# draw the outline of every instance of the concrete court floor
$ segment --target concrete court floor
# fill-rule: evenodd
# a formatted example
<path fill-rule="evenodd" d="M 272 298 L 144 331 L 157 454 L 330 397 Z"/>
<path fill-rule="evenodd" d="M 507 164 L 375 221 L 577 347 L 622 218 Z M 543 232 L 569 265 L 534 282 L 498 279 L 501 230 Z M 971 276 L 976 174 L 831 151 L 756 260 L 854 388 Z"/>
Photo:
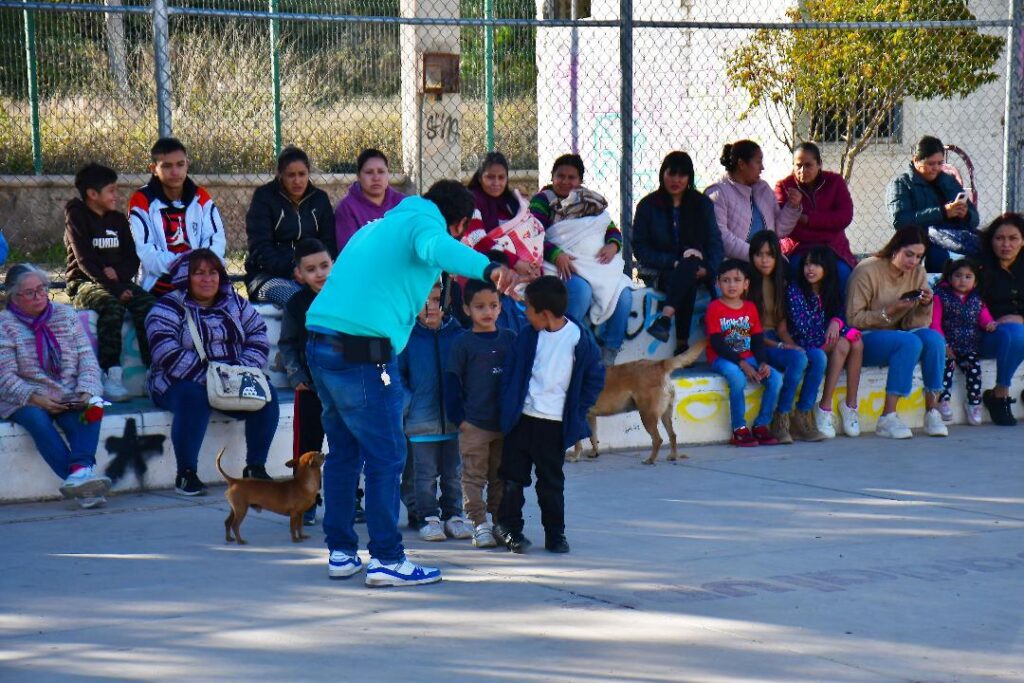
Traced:
<path fill-rule="evenodd" d="M 290 543 L 284 517 L 250 514 L 243 527 L 251 546 L 225 545 L 222 522 L 228 508 L 218 487 L 206 499 L 182 499 L 167 491 L 115 496 L 103 511 L 72 511 L 62 502 L 0 506 L 0 681 L 55 681 L 464 681 L 711 682 L 1024 681 L 1024 430 L 993 427 L 953 427 L 951 438 L 892 442 L 869 437 L 741 451 L 724 446 L 691 447 L 689 460 L 644 467 L 637 453 L 614 453 L 566 467 L 570 555 L 476 550 L 466 541 L 426 543 L 405 532 L 411 558 L 444 568 L 443 584 L 405 589 L 365 589 L 361 579 L 330 583 L 320 534 L 301 545 Z M 543 541 L 532 492 L 528 498 L 528 536 Z"/>

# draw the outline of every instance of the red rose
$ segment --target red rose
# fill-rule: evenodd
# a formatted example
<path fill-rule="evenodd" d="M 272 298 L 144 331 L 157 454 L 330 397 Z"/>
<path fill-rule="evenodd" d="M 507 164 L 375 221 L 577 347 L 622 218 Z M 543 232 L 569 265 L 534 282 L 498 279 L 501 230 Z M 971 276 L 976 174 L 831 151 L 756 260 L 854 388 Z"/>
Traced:
<path fill-rule="evenodd" d="M 103 419 L 104 410 L 102 406 L 94 404 L 86 408 L 81 414 L 80 419 L 83 424 L 90 424 L 98 422 Z"/>

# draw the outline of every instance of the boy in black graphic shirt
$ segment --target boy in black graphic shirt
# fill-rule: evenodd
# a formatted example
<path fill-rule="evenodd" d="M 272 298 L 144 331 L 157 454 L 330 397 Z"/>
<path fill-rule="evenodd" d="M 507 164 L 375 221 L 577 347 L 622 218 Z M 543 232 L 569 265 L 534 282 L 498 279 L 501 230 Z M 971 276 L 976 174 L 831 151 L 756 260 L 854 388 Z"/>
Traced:
<path fill-rule="evenodd" d="M 114 401 L 125 400 L 130 397 L 122 382 L 122 370 L 120 363 L 122 340 L 121 329 L 126 309 L 131 314 L 136 330 L 143 363 L 148 365 L 150 361 L 148 344 L 144 325 L 146 316 L 156 299 L 133 282 L 140 267 L 127 217 L 116 208 L 120 197 L 116 171 L 91 162 L 76 173 L 75 182 L 81 198 L 69 200 L 65 208 L 65 229 L 64 240 L 67 253 L 66 275 L 68 295 L 76 307 L 95 310 L 98 315 L 97 331 L 100 366 L 104 373 L 104 397 Z"/>

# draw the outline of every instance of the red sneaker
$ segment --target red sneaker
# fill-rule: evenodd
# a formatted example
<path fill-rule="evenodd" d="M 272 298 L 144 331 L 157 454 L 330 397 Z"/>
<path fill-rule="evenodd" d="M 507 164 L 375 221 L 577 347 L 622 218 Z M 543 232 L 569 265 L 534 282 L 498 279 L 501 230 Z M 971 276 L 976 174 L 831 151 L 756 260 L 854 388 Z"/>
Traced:
<path fill-rule="evenodd" d="M 731 445 L 739 447 L 755 447 L 759 445 L 758 439 L 755 438 L 747 427 L 742 427 L 734 430 L 732 438 L 730 440 Z"/>
<path fill-rule="evenodd" d="M 773 436 L 768 426 L 762 425 L 760 426 L 755 426 L 753 430 L 753 438 L 761 445 L 767 445 L 767 446 L 780 444 L 779 440 Z"/>

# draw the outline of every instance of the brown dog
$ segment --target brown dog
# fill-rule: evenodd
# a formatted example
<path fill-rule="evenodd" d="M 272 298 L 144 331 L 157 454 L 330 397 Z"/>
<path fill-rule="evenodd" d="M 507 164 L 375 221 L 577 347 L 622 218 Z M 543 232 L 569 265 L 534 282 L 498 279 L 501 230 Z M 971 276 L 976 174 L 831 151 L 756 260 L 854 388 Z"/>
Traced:
<path fill-rule="evenodd" d="M 673 461 L 677 459 L 677 440 L 672 424 L 672 413 L 675 402 L 674 385 L 670 378 L 673 371 L 694 364 L 703 352 L 707 344 L 706 340 L 700 340 L 682 354 L 661 361 L 640 360 L 613 366 L 606 369 L 605 384 L 595 404 L 588 413 L 592 450 L 587 456 L 594 459 L 599 456 L 596 423 L 596 417 L 614 415 L 635 410 L 639 412 L 642 424 L 651 437 L 653 450 L 643 464 L 654 464 L 663 441 L 658 430 L 659 419 L 664 424 L 670 439 L 671 453 L 667 460 Z M 578 442 L 568 460 L 572 462 L 578 461 L 582 448 L 582 442 Z"/>
<path fill-rule="evenodd" d="M 321 485 L 321 467 L 324 461 L 323 453 L 315 451 L 308 452 L 295 459 L 288 461 L 286 465 L 295 469 L 294 477 L 289 480 L 277 481 L 253 479 L 239 479 L 227 475 L 221 467 L 221 459 L 226 449 L 222 449 L 216 459 L 217 469 L 228 484 L 225 496 L 232 509 L 224 523 L 226 542 L 233 542 L 232 530 L 239 544 L 247 544 L 240 535 L 240 526 L 250 506 L 258 511 L 265 509 L 290 517 L 291 538 L 294 543 L 310 537 L 302 532 L 302 514 L 313 505 Z"/>

